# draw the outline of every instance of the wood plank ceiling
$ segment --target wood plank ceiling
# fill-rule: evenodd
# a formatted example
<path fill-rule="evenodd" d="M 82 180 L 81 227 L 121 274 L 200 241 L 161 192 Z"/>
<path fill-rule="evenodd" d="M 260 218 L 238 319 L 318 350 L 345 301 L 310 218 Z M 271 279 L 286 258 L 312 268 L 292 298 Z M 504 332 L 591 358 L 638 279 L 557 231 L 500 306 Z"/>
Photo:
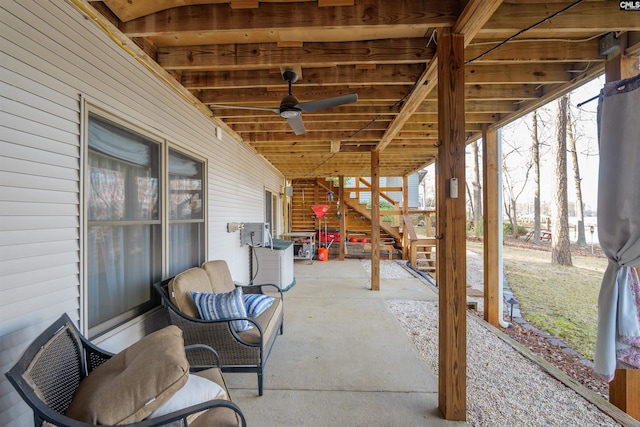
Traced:
<path fill-rule="evenodd" d="M 620 10 L 619 1 L 507 0 L 399 0 L 395 1 L 345 0 L 296 1 L 292 0 L 107 0 L 90 2 L 101 13 L 207 107 L 233 131 L 232 136 L 255 149 L 287 177 L 370 176 L 370 150 L 380 150 L 380 176 L 402 176 L 418 170 L 435 161 L 438 141 L 436 52 L 439 28 L 449 27 L 465 35 L 466 130 L 469 141 L 476 140 L 484 127 L 500 127 L 602 73 L 607 57 L 600 54 L 599 39 L 612 32 L 622 42 L 624 55 L 637 55 L 640 51 L 640 12 Z M 291 92 L 302 102 L 354 93 L 358 94 L 358 102 L 302 115 L 307 133 L 296 136 L 282 117 L 272 111 L 220 108 L 215 105 L 277 108 L 289 89 L 281 74 L 283 69 L 295 69 L 300 75 Z"/>

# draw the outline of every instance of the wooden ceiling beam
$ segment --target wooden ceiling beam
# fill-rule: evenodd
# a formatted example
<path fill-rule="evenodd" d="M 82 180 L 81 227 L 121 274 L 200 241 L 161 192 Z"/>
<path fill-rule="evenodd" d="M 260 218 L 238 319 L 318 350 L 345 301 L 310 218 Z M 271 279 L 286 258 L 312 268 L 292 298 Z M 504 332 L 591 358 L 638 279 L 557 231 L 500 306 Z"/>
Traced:
<path fill-rule="evenodd" d="M 560 83 L 564 83 L 572 79 L 575 74 L 574 70 L 583 69 L 584 65 L 559 63 L 521 64 L 512 63 L 496 65 L 479 62 L 465 65 L 465 84 L 525 84 L 534 83 L 539 84 Z"/>
<path fill-rule="evenodd" d="M 496 129 L 509 123 L 541 107 L 566 93 L 587 82 L 596 78 L 604 73 L 604 64 L 596 64 L 596 66 L 590 68 L 565 84 L 551 85 L 544 88 L 544 94 L 537 99 L 519 103 L 518 108 L 512 113 L 501 116 L 500 120 L 497 121 L 489 128 Z M 480 138 L 480 134 L 476 134 L 471 137 L 475 139 Z"/>
<path fill-rule="evenodd" d="M 465 113 L 512 113 L 518 110 L 521 103 L 516 101 L 504 100 L 478 101 L 468 100 L 465 103 Z M 428 99 L 422 102 L 416 111 L 416 113 L 437 113 L 437 103 L 435 99 Z"/>
<path fill-rule="evenodd" d="M 293 95 L 301 102 L 333 97 L 357 93 L 359 102 L 370 101 L 394 102 L 400 100 L 408 94 L 411 86 L 377 86 L 355 89 L 343 86 L 337 87 L 322 86 L 314 87 L 293 87 Z M 287 91 L 272 91 L 261 88 L 248 89 L 203 90 L 197 94 L 204 104 L 229 105 L 238 105 L 265 106 L 275 108 L 279 107 L 281 99 L 287 95 Z"/>
<path fill-rule="evenodd" d="M 379 115 L 396 115 L 400 107 L 386 107 L 382 108 L 356 103 L 338 107 L 340 110 L 323 110 L 319 112 L 309 113 L 304 113 L 305 119 L 314 116 L 323 116 L 329 114 L 352 115 L 369 115 L 372 120 Z M 271 117 L 278 115 L 268 111 L 229 109 L 231 108 L 219 108 L 210 106 L 214 116 L 218 118 L 243 117 Z"/>
<path fill-rule="evenodd" d="M 383 151 L 393 139 L 413 113 L 417 111 L 425 97 L 435 88 L 437 77 L 437 60 L 434 59 L 430 61 L 421 77 L 417 82 L 413 91 L 403 105 L 401 111 L 393 122 L 389 126 L 382 139 L 375 150 Z M 498 6 L 501 4 L 502 0 L 470 0 L 466 4 L 453 27 L 455 33 L 466 32 L 464 44 L 466 47 L 478 32 L 489 19 Z"/>
<path fill-rule="evenodd" d="M 307 141 L 330 141 L 334 140 L 349 141 L 377 141 L 382 137 L 383 131 L 372 130 L 374 131 L 365 130 L 354 135 L 354 132 L 347 131 L 311 132 L 301 135 L 295 135 L 292 131 L 284 132 L 258 133 L 251 133 L 243 134 L 245 141 L 253 145 L 254 143 L 280 141 L 288 142 Z"/>
<path fill-rule="evenodd" d="M 311 86 L 358 85 L 413 85 L 424 69 L 424 64 L 381 64 L 369 69 L 359 69 L 352 65 L 342 65 L 333 67 L 307 68 L 303 69 L 303 77 L 296 80 L 295 87 Z M 181 77 L 181 83 L 189 90 L 208 89 L 251 88 L 255 87 L 276 88 L 287 88 L 287 83 L 279 73 L 270 73 L 262 69 L 259 70 L 211 71 L 185 71 Z"/>
<path fill-rule="evenodd" d="M 212 71 L 251 70 L 290 65 L 298 65 L 304 68 L 325 67 L 340 65 L 367 64 L 406 64 L 425 63 L 432 59 L 435 52 L 434 47 L 427 47 L 425 38 L 407 38 L 403 39 L 392 39 L 361 41 L 314 43 L 306 43 L 302 48 L 279 48 L 273 43 L 208 45 L 167 47 L 158 47 L 157 54 L 158 62 L 164 69 L 205 70 Z"/>
<path fill-rule="evenodd" d="M 359 123 L 380 122 L 387 123 L 393 119 L 394 115 L 378 115 L 380 116 L 364 115 L 334 114 L 315 114 L 305 113 L 303 118 L 305 123 L 318 122 L 355 122 Z M 248 116 L 234 116 L 224 120 L 229 125 L 249 123 L 255 123 L 257 119 L 262 123 L 271 123 L 285 121 L 279 115 L 271 114 L 272 115 L 262 117 Z"/>
<path fill-rule="evenodd" d="M 495 50 L 489 51 L 503 40 L 496 41 L 476 40 L 465 48 L 465 58 L 466 64 L 515 62 L 519 63 L 542 62 L 603 62 L 607 59 L 599 54 L 599 47 L 597 39 L 585 41 L 561 41 L 540 39 L 542 40 L 516 40 L 506 43 Z"/>
<path fill-rule="evenodd" d="M 412 132 L 432 132 L 438 130 L 438 125 L 435 123 L 426 123 L 406 122 L 399 134 L 402 134 L 408 136 Z M 469 131 L 477 131 L 482 129 L 482 124 L 469 122 L 470 123 L 466 123 L 465 129 Z"/>
<path fill-rule="evenodd" d="M 506 100 L 512 100 L 516 101 L 521 100 L 537 99 L 543 94 L 539 85 L 531 84 L 508 84 L 503 85 L 485 84 L 469 84 L 464 86 L 465 99 L 469 101 L 483 101 Z M 438 100 L 436 91 L 433 91 L 424 99 L 434 101 Z"/>
<path fill-rule="evenodd" d="M 338 65 L 379 64 L 419 64 L 423 67 L 432 59 L 435 52 L 434 47 L 427 47 L 424 38 L 409 38 L 407 39 L 388 39 L 382 40 L 321 43 L 307 43 L 301 48 L 279 48 L 273 43 L 249 44 L 235 44 L 163 47 L 157 47 L 157 59 L 159 64 L 166 69 L 181 69 L 187 71 L 221 71 L 258 70 L 295 64 L 305 68 L 325 68 Z M 607 59 L 599 54 L 598 39 L 582 42 L 512 41 L 493 51 L 489 50 L 499 42 L 479 41 L 465 49 L 465 61 L 475 64 L 513 62 L 519 63 L 542 62 L 603 62 Z M 305 76 L 311 82 L 320 80 Z M 280 78 L 277 73 L 270 81 Z M 358 70 L 365 74 L 370 70 Z M 322 78 L 322 70 L 317 76 Z"/>
<path fill-rule="evenodd" d="M 499 118 L 499 114 L 493 113 L 478 113 L 466 112 L 465 117 L 465 122 L 476 123 L 485 123 L 489 124 L 495 122 Z M 438 117 L 437 113 L 415 113 L 410 119 L 406 121 L 406 124 L 413 123 L 438 123 Z"/>
<path fill-rule="evenodd" d="M 107 3 L 112 12 L 117 15 L 120 20 L 125 22 L 164 10 L 170 9 L 176 6 L 174 0 L 137 1 L 125 0 L 107 0 L 99 1 L 89 0 L 93 3 Z M 229 3 L 230 0 L 180 0 L 181 5 L 193 5 L 205 3 Z"/>
<path fill-rule="evenodd" d="M 526 32 L 522 37 L 527 38 L 539 37 L 543 38 L 548 37 L 549 33 L 572 33 L 587 30 L 591 33 L 596 32 L 609 32 L 613 22 L 620 31 L 627 31 L 637 30 L 640 25 L 636 13 L 620 10 L 617 3 L 609 3 L 609 7 L 602 7 L 603 3 L 598 1 L 585 1 Z M 548 17 L 572 4 L 572 1 L 551 3 L 505 3 L 500 6 L 482 28 L 478 34 L 481 38 L 485 32 L 506 37 L 513 35 L 520 30 Z"/>
<path fill-rule="evenodd" d="M 304 77 L 295 83 L 294 88 L 308 86 L 313 87 L 347 85 L 364 85 L 368 86 L 387 85 L 413 85 L 424 70 L 424 64 L 399 64 L 397 65 L 380 65 L 372 69 L 358 69 L 350 65 L 320 68 L 304 69 Z M 513 63 L 497 65 L 480 62 L 468 65 L 465 69 L 465 84 L 492 84 L 563 83 L 569 81 L 577 71 L 585 67 L 578 63 L 574 64 L 556 63 L 524 64 Z M 286 90 L 287 84 L 278 73 L 270 73 L 263 70 L 211 71 L 187 71 L 182 73 L 180 80 L 184 87 L 191 90 L 214 89 L 239 89 L 260 87 Z"/>
<path fill-rule="evenodd" d="M 431 27 L 444 27 L 453 25 L 459 12 L 458 0 L 410 0 L 387 2 L 372 0 L 361 0 L 352 6 L 337 10 L 333 8 L 319 8 L 315 2 L 262 3 L 259 9 L 232 10 L 227 4 L 211 4 L 183 6 L 150 14 L 122 23 L 120 30 L 130 37 L 149 37 L 157 35 L 176 37 L 186 33 L 200 34 L 209 32 L 242 31 L 263 31 L 276 33 L 282 30 L 299 30 L 303 37 L 306 30 L 319 29 L 336 32 L 342 30 L 352 32 L 362 29 L 377 29 L 389 27 L 410 26 L 426 28 Z"/>
<path fill-rule="evenodd" d="M 640 29 L 639 31 L 627 32 L 627 46 L 625 49 L 624 55 L 629 56 L 640 55 Z"/>
<path fill-rule="evenodd" d="M 334 121 L 336 122 L 323 121 L 317 122 L 304 120 L 305 124 L 305 128 L 307 132 L 320 131 L 357 131 L 366 127 L 367 130 L 385 130 L 388 124 L 387 122 L 368 122 Z M 234 124 L 230 126 L 238 133 L 242 135 L 249 132 L 289 132 L 292 130 L 284 119 L 280 118 L 279 122 L 268 122 L 256 121 L 251 123 Z"/>
<path fill-rule="evenodd" d="M 352 134 L 356 132 L 367 131 L 385 131 L 389 123 L 367 122 L 362 123 L 350 122 L 304 122 L 307 133 L 317 132 L 351 131 Z M 258 141 L 262 138 L 262 133 L 268 133 L 281 132 L 285 133 L 290 132 L 290 128 L 284 120 L 280 122 L 272 122 L 266 123 L 260 122 L 237 124 L 231 126 L 237 133 L 246 138 Z M 437 123 L 406 122 L 401 131 L 397 135 L 397 139 L 412 139 L 431 138 L 438 129 Z M 478 122 L 467 122 L 465 128 L 468 131 L 480 131 L 483 124 Z M 295 144 L 303 144 L 316 141 L 312 135 L 310 140 L 297 139 Z M 248 136 L 248 134 L 257 134 L 254 136 Z M 324 137 L 319 140 L 324 142 Z"/>

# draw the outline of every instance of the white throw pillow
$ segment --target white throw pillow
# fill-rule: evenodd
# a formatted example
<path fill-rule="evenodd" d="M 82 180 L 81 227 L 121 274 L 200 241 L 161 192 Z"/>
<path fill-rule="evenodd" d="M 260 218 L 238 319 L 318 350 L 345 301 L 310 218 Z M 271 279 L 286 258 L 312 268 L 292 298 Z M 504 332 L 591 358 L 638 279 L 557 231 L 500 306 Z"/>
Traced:
<path fill-rule="evenodd" d="M 150 414 L 148 418 L 155 418 L 201 403 L 217 399 L 227 399 L 225 391 L 221 386 L 214 382 L 205 378 L 195 375 L 189 375 L 188 379 L 185 385 L 180 389 L 164 404 Z"/>

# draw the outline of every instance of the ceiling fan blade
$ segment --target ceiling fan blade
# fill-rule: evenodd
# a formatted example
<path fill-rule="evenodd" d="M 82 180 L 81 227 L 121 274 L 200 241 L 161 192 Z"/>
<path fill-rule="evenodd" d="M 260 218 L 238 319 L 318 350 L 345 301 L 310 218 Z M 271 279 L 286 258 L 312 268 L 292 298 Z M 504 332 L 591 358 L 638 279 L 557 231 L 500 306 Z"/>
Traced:
<path fill-rule="evenodd" d="M 289 125 L 296 135 L 302 135 L 306 133 L 306 132 L 303 121 L 301 116 L 297 116 L 297 117 L 288 118 L 286 119 Z"/>
<path fill-rule="evenodd" d="M 273 112 L 277 114 L 281 113 L 279 108 L 254 107 L 248 106 L 227 105 L 211 104 L 210 107 L 213 108 L 218 108 L 239 109 L 249 110 L 268 111 Z"/>
<path fill-rule="evenodd" d="M 305 102 L 298 104 L 297 107 L 303 112 L 313 112 L 321 110 L 335 107 L 347 104 L 356 102 L 359 96 L 355 93 L 352 94 L 329 98 Z"/>

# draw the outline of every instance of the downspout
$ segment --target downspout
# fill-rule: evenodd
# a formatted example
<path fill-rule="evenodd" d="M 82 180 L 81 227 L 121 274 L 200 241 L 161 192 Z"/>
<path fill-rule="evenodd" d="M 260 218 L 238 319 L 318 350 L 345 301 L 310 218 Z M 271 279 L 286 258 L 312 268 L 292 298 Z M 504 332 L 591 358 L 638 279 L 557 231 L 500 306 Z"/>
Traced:
<path fill-rule="evenodd" d="M 502 130 L 500 127 L 497 131 L 497 146 L 496 148 L 498 160 L 498 169 L 497 173 L 498 177 L 498 201 L 499 205 L 497 222 L 498 224 L 498 320 L 501 327 L 506 328 L 513 327 L 512 324 L 504 320 L 504 298 L 503 294 L 504 278 L 503 249 L 503 197 L 502 172 L 503 168 L 502 161 Z"/>

